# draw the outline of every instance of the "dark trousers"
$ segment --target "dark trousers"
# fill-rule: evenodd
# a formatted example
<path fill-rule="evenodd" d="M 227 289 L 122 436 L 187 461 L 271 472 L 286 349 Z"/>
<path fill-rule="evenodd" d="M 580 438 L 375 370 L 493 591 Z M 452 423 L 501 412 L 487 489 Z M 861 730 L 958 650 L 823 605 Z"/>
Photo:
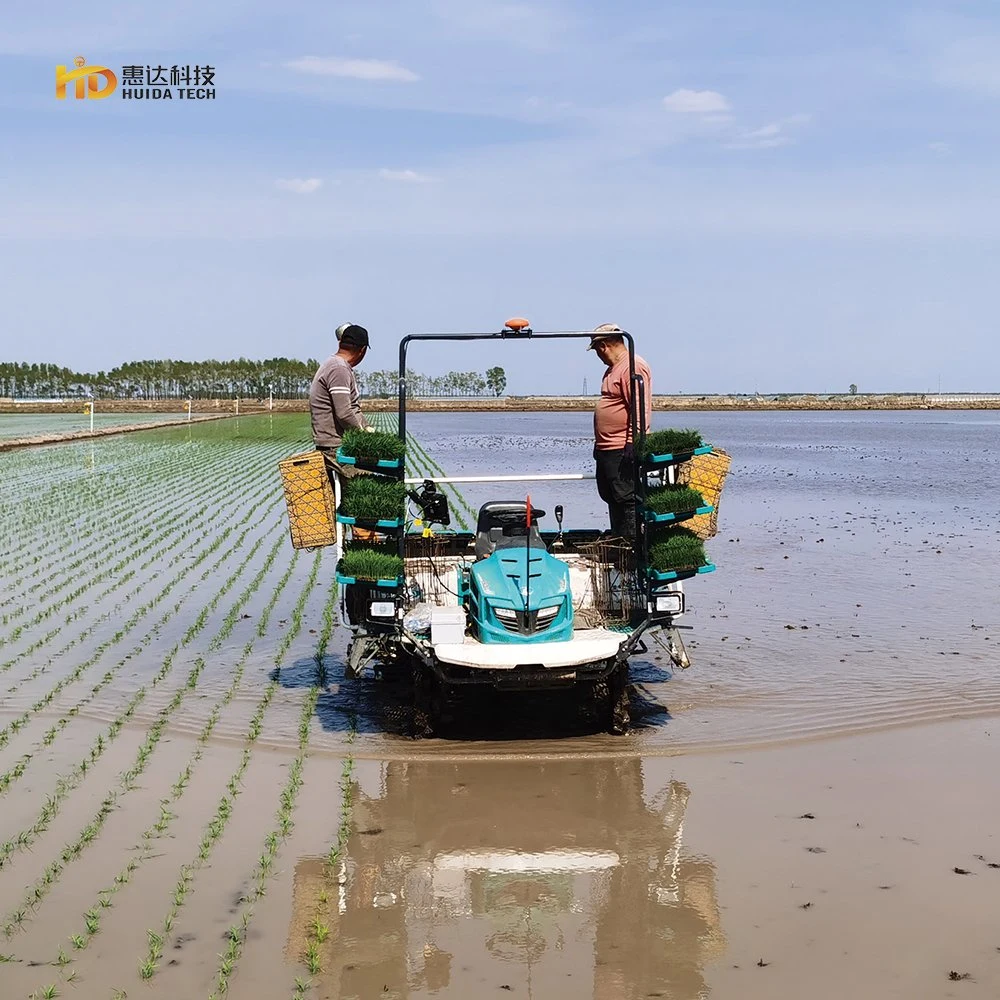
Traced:
<path fill-rule="evenodd" d="M 624 450 L 603 450 L 595 449 L 594 456 L 596 463 L 596 476 L 599 495 L 608 507 L 612 535 L 633 539 L 635 535 L 635 513 L 634 458 L 626 458 Z"/>

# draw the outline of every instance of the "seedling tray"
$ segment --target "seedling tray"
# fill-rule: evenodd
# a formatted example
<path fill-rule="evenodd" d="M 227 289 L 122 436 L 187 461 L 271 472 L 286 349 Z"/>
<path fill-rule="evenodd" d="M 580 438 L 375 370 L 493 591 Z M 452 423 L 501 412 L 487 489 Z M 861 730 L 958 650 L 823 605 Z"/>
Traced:
<path fill-rule="evenodd" d="M 400 470 L 403 465 L 403 459 L 376 459 L 347 455 L 339 448 L 336 453 L 336 459 L 338 463 L 368 470 L 377 470 L 381 469 L 392 470 Z"/>
<path fill-rule="evenodd" d="M 679 452 L 664 454 L 656 454 L 648 456 L 642 460 L 643 465 L 648 466 L 652 466 L 668 464 L 675 464 L 687 461 L 695 455 L 709 454 L 712 450 L 712 445 L 704 445 L 698 448 Z"/>
<path fill-rule="evenodd" d="M 336 517 L 337 521 L 343 524 L 372 529 L 376 528 L 391 529 L 398 529 L 404 526 L 404 519 L 381 519 L 359 518 L 354 517 L 337 513 Z"/>
<path fill-rule="evenodd" d="M 403 582 L 403 577 L 401 576 L 394 579 L 380 579 L 376 580 L 352 576 L 345 576 L 338 573 L 336 577 L 338 584 L 345 585 L 363 584 L 374 585 L 381 589 L 398 588 Z"/>
<path fill-rule="evenodd" d="M 697 515 L 708 514 L 712 513 L 715 508 L 709 504 L 692 510 L 675 512 L 662 513 L 658 513 L 648 510 L 644 510 L 645 518 L 648 523 L 667 523 L 681 521 Z"/>
<path fill-rule="evenodd" d="M 674 580 L 686 578 L 695 575 L 713 572 L 716 568 L 714 564 L 709 563 L 700 567 L 694 568 L 678 568 L 674 570 L 666 571 L 655 570 L 651 568 L 647 568 L 645 572 L 648 579 L 659 582 L 668 582 Z"/>

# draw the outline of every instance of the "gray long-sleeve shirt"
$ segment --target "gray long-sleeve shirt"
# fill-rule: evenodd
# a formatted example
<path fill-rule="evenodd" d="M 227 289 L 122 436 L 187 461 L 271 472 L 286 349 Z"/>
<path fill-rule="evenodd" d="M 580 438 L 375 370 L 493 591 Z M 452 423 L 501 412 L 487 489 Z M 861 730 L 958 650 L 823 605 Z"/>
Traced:
<path fill-rule="evenodd" d="M 348 428 L 356 428 L 369 426 L 360 408 L 360 393 L 353 370 L 346 360 L 335 353 L 321 364 L 311 384 L 309 402 L 313 437 L 316 447 L 334 449 L 339 447 L 344 431 Z"/>

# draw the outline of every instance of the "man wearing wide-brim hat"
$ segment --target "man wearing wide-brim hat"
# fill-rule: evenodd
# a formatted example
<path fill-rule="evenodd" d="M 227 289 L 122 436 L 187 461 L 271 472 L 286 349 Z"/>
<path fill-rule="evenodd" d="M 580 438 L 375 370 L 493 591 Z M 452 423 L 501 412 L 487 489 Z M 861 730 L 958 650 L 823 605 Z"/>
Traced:
<path fill-rule="evenodd" d="M 602 380 L 601 391 L 594 418 L 596 475 L 599 494 L 608 507 L 612 535 L 634 541 L 636 533 L 635 510 L 635 457 L 631 418 L 633 390 L 628 350 L 621 327 L 613 323 L 605 323 L 595 329 L 588 346 L 607 367 Z M 647 429 L 652 425 L 652 377 L 648 364 L 637 353 L 634 358 L 634 371 L 644 379 L 645 423 Z"/>

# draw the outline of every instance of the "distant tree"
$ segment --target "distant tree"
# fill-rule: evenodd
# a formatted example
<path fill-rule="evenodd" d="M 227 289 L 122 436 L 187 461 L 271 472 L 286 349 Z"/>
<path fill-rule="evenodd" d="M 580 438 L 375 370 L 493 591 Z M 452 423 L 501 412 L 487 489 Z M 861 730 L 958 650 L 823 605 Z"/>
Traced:
<path fill-rule="evenodd" d="M 849 391 L 851 395 L 856 395 L 858 391 L 858 388 L 856 384 L 852 383 L 849 387 Z"/>
<path fill-rule="evenodd" d="M 507 379 L 504 368 L 500 367 L 491 367 L 486 372 L 486 382 L 488 387 L 496 397 L 502 396 L 506 389 Z"/>

